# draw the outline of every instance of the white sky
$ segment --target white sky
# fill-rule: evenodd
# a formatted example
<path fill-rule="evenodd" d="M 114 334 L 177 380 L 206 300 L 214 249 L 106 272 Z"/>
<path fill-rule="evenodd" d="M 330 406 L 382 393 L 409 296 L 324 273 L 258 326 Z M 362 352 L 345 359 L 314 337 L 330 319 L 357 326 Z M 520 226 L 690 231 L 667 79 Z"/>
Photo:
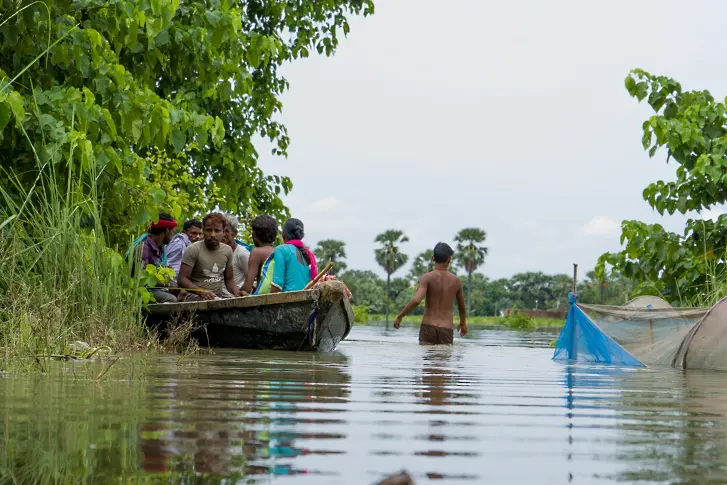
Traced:
<path fill-rule="evenodd" d="M 652 180 L 673 178 L 674 165 L 665 165 L 663 156 L 650 159 L 641 146 L 641 124 L 652 112 L 627 94 L 622 80 L 635 67 L 676 78 L 686 89 L 708 89 L 719 98 L 727 81 L 727 70 L 720 56 L 726 44 L 727 1 L 615 0 L 606 3 L 577 0 L 521 0 L 502 2 L 479 0 L 379 0 L 373 17 L 351 19 L 351 32 L 331 58 L 316 56 L 287 65 L 284 72 L 291 84 L 280 120 L 288 127 L 291 140 L 288 159 L 271 156 L 266 146 L 259 144 L 264 171 L 291 176 L 294 189 L 286 201 L 294 215 L 305 222 L 307 243 L 312 246 L 320 239 L 334 238 L 346 241 L 349 267 L 380 271 L 373 258 L 375 235 L 389 228 L 403 229 L 412 241 L 402 247 L 412 258 L 440 240 L 451 242 L 458 229 L 473 225 L 487 230 L 490 255 L 480 271 L 493 279 L 524 271 L 570 272 L 575 261 L 587 272 L 602 252 L 619 249 L 620 221 L 628 218 L 660 223 L 681 233 L 685 216 L 659 217 L 642 199 L 641 192 Z"/>

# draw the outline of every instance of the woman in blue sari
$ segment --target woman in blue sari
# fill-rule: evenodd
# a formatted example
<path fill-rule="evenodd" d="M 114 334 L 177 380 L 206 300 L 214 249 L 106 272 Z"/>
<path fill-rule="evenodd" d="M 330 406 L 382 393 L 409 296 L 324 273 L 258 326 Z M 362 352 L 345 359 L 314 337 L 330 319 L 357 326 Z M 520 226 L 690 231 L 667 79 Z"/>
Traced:
<path fill-rule="evenodd" d="M 298 219 L 292 218 L 284 222 L 282 234 L 284 244 L 277 246 L 273 252 L 264 264 L 261 274 L 260 283 L 254 294 L 260 294 L 295 291 L 303 290 L 310 281 L 317 276 L 317 264 L 314 254 L 303 244 L 304 230 L 303 222 Z"/>

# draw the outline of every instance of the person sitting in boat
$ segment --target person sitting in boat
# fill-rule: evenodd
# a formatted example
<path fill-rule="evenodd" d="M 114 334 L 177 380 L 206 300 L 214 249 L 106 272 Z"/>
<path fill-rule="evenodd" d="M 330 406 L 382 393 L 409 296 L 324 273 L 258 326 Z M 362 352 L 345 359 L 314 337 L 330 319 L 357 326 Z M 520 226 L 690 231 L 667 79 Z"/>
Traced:
<path fill-rule="evenodd" d="M 308 283 L 318 275 L 317 264 L 314 254 L 303 244 L 304 230 L 303 222 L 298 219 L 291 218 L 284 223 L 282 232 L 284 244 L 276 247 L 270 257 L 266 260 L 261 273 L 261 280 L 255 294 L 260 294 L 295 291 L 303 290 Z"/>
<path fill-rule="evenodd" d="M 236 239 L 239 232 L 239 222 L 237 218 L 233 216 L 228 216 L 224 234 L 224 243 L 229 245 L 233 252 L 232 268 L 233 266 L 233 277 L 237 288 L 242 289 L 247 275 L 250 252 L 247 248 L 238 243 Z M 223 291 L 225 297 L 233 297 L 225 288 Z"/>
<path fill-rule="evenodd" d="M 195 219 L 185 221 L 183 227 L 183 231 L 175 235 L 166 247 L 168 265 L 174 270 L 176 275 L 179 275 L 184 251 L 189 245 L 202 239 L 202 223 Z"/>
<path fill-rule="evenodd" d="M 277 222 L 273 217 L 265 215 L 261 215 L 252 220 L 251 226 L 252 238 L 254 245 L 250 253 L 247 272 L 245 273 L 250 276 L 246 278 L 241 290 L 244 295 L 249 295 L 253 290 L 256 280 L 259 284 L 261 270 L 264 264 L 273 252 L 275 248 L 275 243 L 278 232 Z"/>
<path fill-rule="evenodd" d="M 179 301 L 188 301 L 211 300 L 225 297 L 225 288 L 233 296 L 240 296 L 240 292 L 235 284 L 232 261 L 233 257 L 232 249 L 228 245 L 223 243 L 224 233 L 227 222 L 227 218 L 221 213 L 210 213 L 203 220 L 203 240 L 193 243 L 184 252 L 178 280 L 178 285 L 185 290 L 179 295 Z"/>
<path fill-rule="evenodd" d="M 166 245 L 171 241 L 174 228 L 178 225 L 171 215 L 164 213 L 160 213 L 157 221 L 151 223 L 146 233 L 137 238 L 133 243 L 132 250 L 135 255 L 135 262 L 140 261 L 142 269 L 150 264 L 159 267 L 163 267 L 168 266 L 166 249 Z M 150 291 L 158 303 L 162 303 L 175 302 L 177 298 L 166 289 L 162 288 L 152 288 Z M 129 254 L 127 251 L 127 259 Z"/>

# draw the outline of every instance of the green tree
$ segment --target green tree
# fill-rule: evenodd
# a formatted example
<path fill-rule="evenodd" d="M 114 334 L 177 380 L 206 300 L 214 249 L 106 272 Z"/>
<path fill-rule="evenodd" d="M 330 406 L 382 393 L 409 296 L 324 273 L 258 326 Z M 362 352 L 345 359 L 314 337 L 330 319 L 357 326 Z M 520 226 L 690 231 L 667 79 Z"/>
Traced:
<path fill-rule="evenodd" d="M 552 280 L 552 276 L 546 274 L 542 272 L 527 272 L 515 274 L 509 281 L 508 289 L 517 296 L 515 303 L 522 308 L 528 309 L 543 308 L 553 299 Z"/>
<path fill-rule="evenodd" d="M 320 241 L 314 251 L 314 253 L 319 262 L 319 267 L 322 268 L 329 263 L 335 263 L 331 274 L 341 274 L 346 270 L 347 264 L 343 261 L 346 257 L 345 244 L 343 241 L 330 239 Z"/>
<path fill-rule="evenodd" d="M 410 278 L 415 281 L 417 281 L 426 273 L 434 270 L 433 254 L 433 250 L 426 250 L 415 257 L 412 263 L 412 267 L 410 271 Z"/>
<path fill-rule="evenodd" d="M 459 231 L 455 237 L 455 241 L 457 244 L 457 252 L 456 257 L 460 264 L 464 269 L 468 276 L 467 305 L 468 314 L 471 307 L 472 273 L 483 264 L 488 253 L 488 248 L 482 245 L 486 239 L 486 232 L 478 228 L 466 228 Z"/>
<path fill-rule="evenodd" d="M 408 237 L 401 230 L 388 230 L 376 236 L 375 241 L 382 247 L 375 249 L 375 257 L 378 264 L 383 268 L 387 275 L 386 283 L 385 302 L 385 307 L 386 323 L 388 327 L 389 315 L 389 306 L 391 283 L 391 275 L 397 271 L 407 263 L 408 256 L 400 251 L 399 245 L 409 241 Z"/>
<path fill-rule="evenodd" d="M 665 151 L 667 163 L 673 159 L 676 169 L 675 180 L 667 182 L 661 180 L 651 184 L 643 191 L 644 200 L 661 214 L 667 213 L 699 211 L 727 202 L 727 176 L 724 169 L 727 164 L 727 108 L 724 102 L 719 102 L 707 91 L 684 91 L 679 83 L 667 77 L 653 75 L 638 69 L 632 71 L 625 80 L 625 86 L 630 95 L 641 101 L 646 100 L 655 114 L 643 123 L 642 145 L 652 158 L 659 150 Z M 689 219 L 682 234 L 666 231 L 660 224 L 648 224 L 634 220 L 623 221 L 621 240 L 624 248 L 621 252 L 602 254 L 597 266 L 598 278 L 602 279 L 607 265 L 612 265 L 619 274 L 640 284 L 636 291 L 656 293 L 673 302 L 683 300 L 691 301 L 705 297 L 710 291 L 715 278 L 724 279 L 727 269 L 725 257 L 727 253 L 727 216 L 720 216 L 716 221 L 695 219 Z"/>
<path fill-rule="evenodd" d="M 253 1 L 169 0 L 134 1 L 76 0 L 63 2 L 4 2 L 0 39 L 0 163 L 26 187 L 32 186 L 39 172 L 38 163 L 53 170 L 57 185 L 65 187 L 70 177 L 86 176 L 97 182 L 78 198 L 92 196 L 104 201 L 103 217 L 114 243 L 126 242 L 130 233 L 156 215 L 161 207 L 177 216 L 191 212 L 181 195 L 187 193 L 206 210 L 215 207 L 244 216 L 262 212 L 281 217 L 288 213 L 279 196 L 292 188 L 289 178 L 262 173 L 253 139 L 257 136 L 270 140 L 275 154 L 286 156 L 289 140 L 285 127 L 273 119 L 282 107 L 280 96 L 289 86 L 278 70 L 283 64 L 315 51 L 332 56 L 341 36 L 349 33 L 348 15 L 373 13 L 373 0 L 290 1 L 268 2 Z M 157 164 L 171 159 L 183 162 L 179 170 L 158 171 Z M 14 190 L 10 178 L 2 173 L 0 183 L 8 191 Z"/>
<path fill-rule="evenodd" d="M 552 277 L 550 285 L 551 291 L 551 300 L 544 302 L 543 308 L 550 309 L 559 309 L 568 307 L 568 293 L 572 291 L 573 285 L 573 277 L 566 274 L 557 274 Z"/>
<path fill-rule="evenodd" d="M 416 284 L 413 285 L 409 278 L 400 277 L 398 278 L 392 278 L 390 286 L 390 297 L 391 307 L 401 309 L 413 297 L 416 290 Z M 411 313 L 411 315 L 421 315 L 423 311 L 421 306 Z"/>
<path fill-rule="evenodd" d="M 622 305 L 628 302 L 636 286 L 634 282 L 624 277 L 615 270 L 599 273 L 594 270 L 588 272 L 584 281 L 578 284 L 578 301 L 584 303 L 591 303 L 611 305 Z"/>
<path fill-rule="evenodd" d="M 368 307 L 371 313 L 379 314 L 384 313 L 385 287 L 385 281 L 372 271 L 352 270 L 348 270 L 339 276 L 342 281 L 347 285 L 352 293 L 354 304 Z"/>
<path fill-rule="evenodd" d="M 481 315 L 486 315 L 499 316 L 501 310 L 513 307 L 517 297 L 509 288 L 509 281 L 506 279 L 500 279 L 496 280 L 486 280 L 484 290 L 484 308 L 481 309 Z"/>

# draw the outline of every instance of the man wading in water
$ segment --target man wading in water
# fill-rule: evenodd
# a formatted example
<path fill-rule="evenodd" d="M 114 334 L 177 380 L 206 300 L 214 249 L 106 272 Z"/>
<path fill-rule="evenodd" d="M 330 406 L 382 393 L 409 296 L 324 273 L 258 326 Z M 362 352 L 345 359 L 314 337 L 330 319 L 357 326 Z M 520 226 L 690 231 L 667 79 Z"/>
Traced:
<path fill-rule="evenodd" d="M 448 271 L 454 250 L 447 244 L 440 242 L 435 246 L 433 260 L 435 264 L 434 271 L 429 272 L 421 277 L 416 294 L 398 315 L 394 323 L 395 328 L 400 328 L 402 319 L 419 305 L 426 296 L 425 310 L 422 320 L 419 336 L 419 343 L 428 345 L 453 344 L 453 306 L 456 298 L 460 317 L 459 330 L 461 336 L 467 336 L 466 313 L 462 284 L 459 278 Z"/>

